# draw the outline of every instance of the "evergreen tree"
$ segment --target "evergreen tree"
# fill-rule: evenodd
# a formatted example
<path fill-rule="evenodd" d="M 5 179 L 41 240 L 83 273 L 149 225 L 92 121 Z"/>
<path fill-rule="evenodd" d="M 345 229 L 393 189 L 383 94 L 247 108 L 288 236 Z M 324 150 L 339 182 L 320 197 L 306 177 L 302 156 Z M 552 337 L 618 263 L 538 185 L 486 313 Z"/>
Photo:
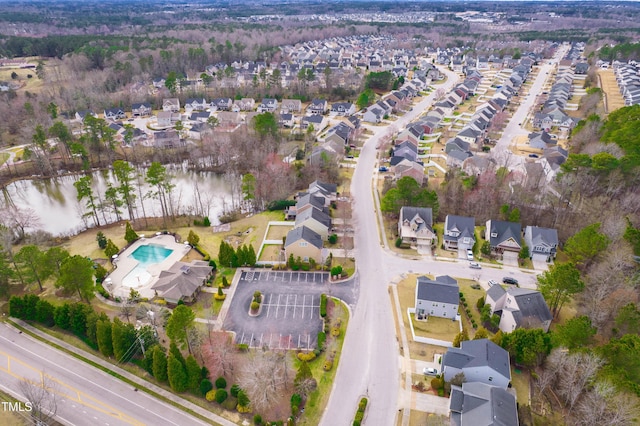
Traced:
<path fill-rule="evenodd" d="M 107 317 L 106 319 L 97 320 L 96 329 L 96 337 L 99 351 L 105 356 L 109 357 L 113 355 L 112 330 L 112 326 L 110 321 Z"/>
<path fill-rule="evenodd" d="M 183 366 L 186 366 L 186 361 L 177 345 L 173 342 L 171 342 L 169 352 L 169 354 L 174 356 L 178 361 L 180 361 Z"/>
<path fill-rule="evenodd" d="M 105 255 L 110 259 L 119 252 L 119 249 L 111 239 L 107 239 L 107 244 L 104 251 L 105 251 Z"/>
<path fill-rule="evenodd" d="M 54 322 L 56 326 L 64 330 L 68 330 L 70 326 L 69 311 L 69 303 L 64 303 L 64 304 L 56 307 L 54 313 Z"/>
<path fill-rule="evenodd" d="M 202 370 L 193 355 L 189 355 L 185 360 L 186 364 L 186 369 L 188 380 L 188 389 L 193 393 L 197 395 L 200 389 L 200 384 L 202 380 Z"/>
<path fill-rule="evenodd" d="M 124 237 L 128 244 L 130 244 L 135 241 L 139 238 L 138 234 L 135 231 L 129 221 L 127 221 L 126 224 L 125 236 Z"/>
<path fill-rule="evenodd" d="M 99 231 L 96 236 L 96 241 L 98 242 L 99 248 L 103 250 L 106 248 L 107 244 L 107 239 L 102 231 Z"/>
<path fill-rule="evenodd" d="M 125 324 L 117 317 L 113 319 L 112 328 L 112 343 L 115 359 L 119 362 L 126 362 L 129 357 L 131 356 L 130 349 L 135 342 L 136 338 L 136 334 L 133 325 L 129 324 Z"/>
<path fill-rule="evenodd" d="M 169 383 L 173 391 L 180 393 L 184 392 L 188 387 L 188 377 L 183 364 L 170 352 L 167 363 L 167 371 Z"/>
<path fill-rule="evenodd" d="M 69 306 L 69 316 L 71 324 L 71 328 L 74 333 L 77 336 L 82 338 L 86 336 L 87 324 L 87 317 L 89 313 L 93 311 L 90 307 L 82 303 L 74 303 Z"/>
<path fill-rule="evenodd" d="M 152 358 L 153 358 L 152 366 L 153 376 L 160 382 L 166 382 L 168 378 L 167 365 L 167 357 L 163 350 L 162 350 L 160 346 L 154 346 Z"/>
<path fill-rule="evenodd" d="M 247 250 L 247 263 L 250 267 L 256 264 L 257 258 L 256 253 L 252 245 L 250 244 L 249 243 Z"/>
<path fill-rule="evenodd" d="M 36 321 L 48 327 L 52 327 L 54 324 L 54 316 L 55 308 L 50 302 L 41 299 L 37 301 L 36 308 Z"/>
<path fill-rule="evenodd" d="M 188 243 L 193 247 L 194 247 L 198 246 L 200 239 L 200 237 L 192 230 L 190 230 L 187 239 Z"/>
<path fill-rule="evenodd" d="M 238 266 L 245 266 L 247 263 L 246 249 L 245 245 L 241 245 L 238 249 L 236 253 L 237 257 L 237 262 Z"/>

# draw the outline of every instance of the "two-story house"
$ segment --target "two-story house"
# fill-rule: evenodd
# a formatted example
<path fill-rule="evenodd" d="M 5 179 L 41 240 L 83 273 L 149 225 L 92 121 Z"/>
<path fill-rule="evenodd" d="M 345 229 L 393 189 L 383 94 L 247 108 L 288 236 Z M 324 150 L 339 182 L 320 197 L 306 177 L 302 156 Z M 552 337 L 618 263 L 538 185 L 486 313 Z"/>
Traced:
<path fill-rule="evenodd" d="M 426 319 L 430 316 L 445 318 L 455 320 L 458 314 L 459 300 L 459 287 L 457 281 L 449 276 L 439 276 L 432 280 L 425 276 L 417 277 L 415 293 L 415 319 L 422 320 Z"/>
<path fill-rule="evenodd" d="M 405 206 L 401 208 L 398 224 L 398 236 L 402 239 L 402 243 L 415 246 L 420 253 L 431 253 L 431 247 L 437 239 L 436 235 L 432 228 L 432 208 L 412 207 Z"/>
<path fill-rule="evenodd" d="M 323 242 L 321 236 L 310 228 L 305 226 L 301 226 L 293 229 L 287 233 L 284 245 L 286 259 L 292 256 L 296 259 L 299 257 L 302 261 L 307 262 L 312 259 L 319 264 L 323 262 L 322 252 Z"/>
<path fill-rule="evenodd" d="M 452 215 L 447 215 L 445 219 L 443 242 L 446 250 L 458 251 L 458 257 L 465 259 L 468 258 L 466 254 L 468 249 L 472 249 L 475 243 L 475 219 L 471 217 L 458 216 Z"/>
<path fill-rule="evenodd" d="M 499 314 L 500 318 L 499 329 L 508 334 L 518 328 L 524 328 L 529 329 L 540 328 L 546 332 L 548 331 L 552 319 L 552 315 L 543 297 L 539 291 L 521 288 L 511 287 L 506 290 L 501 285 L 494 285 L 486 292 L 485 302 L 491 306 L 491 314 Z"/>
<path fill-rule="evenodd" d="M 548 262 L 552 262 L 555 258 L 558 245 L 558 235 L 556 229 L 544 228 L 533 226 L 527 226 L 525 229 L 524 240 L 529 249 L 530 257 L 533 261 Z"/>
<path fill-rule="evenodd" d="M 519 223 L 495 220 L 490 220 L 486 221 L 485 239 L 490 242 L 491 252 L 500 258 L 505 262 L 513 263 L 517 263 L 519 253 L 522 247 L 521 242 L 521 226 Z"/>
<path fill-rule="evenodd" d="M 509 353 L 504 349 L 487 339 L 479 339 L 477 340 L 461 341 L 461 348 L 450 347 L 444 355 L 442 359 L 442 371 L 445 381 L 449 382 L 457 375 L 462 373 L 466 382 L 479 382 L 505 389 L 508 387 L 511 377 Z"/>

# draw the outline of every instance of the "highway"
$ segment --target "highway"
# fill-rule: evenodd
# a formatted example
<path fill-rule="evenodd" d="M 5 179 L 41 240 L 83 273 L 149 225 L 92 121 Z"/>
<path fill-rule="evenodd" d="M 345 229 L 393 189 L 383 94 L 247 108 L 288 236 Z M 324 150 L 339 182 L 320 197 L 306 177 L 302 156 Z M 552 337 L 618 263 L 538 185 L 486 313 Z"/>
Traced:
<path fill-rule="evenodd" d="M 112 426 L 119 425 L 200 425 L 208 424 L 141 391 L 135 391 L 133 387 L 89 365 L 32 338 L 3 323 L 0 327 L 0 389 L 23 401 L 18 382 L 25 379 L 40 382 L 41 374 L 45 374 L 54 385 L 57 401 L 57 417 L 62 423 L 72 425 Z"/>

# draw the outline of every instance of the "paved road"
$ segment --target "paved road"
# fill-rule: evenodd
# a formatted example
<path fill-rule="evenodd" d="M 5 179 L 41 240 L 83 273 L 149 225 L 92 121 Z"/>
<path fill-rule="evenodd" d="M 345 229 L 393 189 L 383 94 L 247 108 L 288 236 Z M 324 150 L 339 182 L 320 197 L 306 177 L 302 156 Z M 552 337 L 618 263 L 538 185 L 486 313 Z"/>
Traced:
<path fill-rule="evenodd" d="M 374 132 L 362 149 L 352 181 L 352 192 L 354 199 L 354 213 L 356 253 L 360 286 L 360 295 L 350 324 L 332 394 L 321 425 L 345 424 L 352 419 L 359 397 L 368 396 L 370 403 L 367 410 L 367 425 L 394 425 L 403 409 L 408 409 L 411 400 L 400 377 L 402 367 L 387 286 L 393 278 L 406 273 L 445 275 L 478 280 L 486 287 L 489 279 L 500 281 L 505 275 L 518 279 L 521 287 L 536 288 L 536 274 L 524 272 L 516 267 L 484 265 L 481 270 L 471 269 L 465 260 L 444 260 L 401 257 L 390 251 L 380 240 L 376 221 L 382 219 L 375 207 L 371 185 L 375 174 L 376 146 L 388 130 L 388 126 L 372 127 Z M 434 93 L 420 102 L 413 110 L 392 124 L 399 130 L 433 104 Z M 458 80 L 458 76 L 451 72 L 447 72 L 448 80 L 443 89 L 447 92 Z M 433 405 L 429 411 L 440 412 L 442 407 Z M 428 401 L 421 401 L 421 408 L 428 408 Z"/>
<path fill-rule="evenodd" d="M 503 165 L 512 169 L 524 162 L 524 157 L 514 155 L 510 155 L 509 147 L 517 136 L 525 136 L 529 134 L 522 126 L 535 105 L 536 96 L 542 93 L 544 85 L 551 76 L 558 63 L 567 53 L 569 46 L 562 45 L 551 60 L 547 60 L 539 67 L 539 71 L 529 90 L 529 95 L 520 97 L 521 104 L 511 118 L 496 145 L 491 151 L 493 157 L 497 160 L 499 165 Z"/>
<path fill-rule="evenodd" d="M 207 424 L 140 391 L 134 391 L 133 387 L 99 370 L 29 337 L 4 324 L 0 324 L 0 387 L 22 400 L 18 382 L 23 379 L 38 380 L 42 371 L 56 383 L 58 398 L 58 415 L 66 424 L 83 425 L 190 425 Z"/>

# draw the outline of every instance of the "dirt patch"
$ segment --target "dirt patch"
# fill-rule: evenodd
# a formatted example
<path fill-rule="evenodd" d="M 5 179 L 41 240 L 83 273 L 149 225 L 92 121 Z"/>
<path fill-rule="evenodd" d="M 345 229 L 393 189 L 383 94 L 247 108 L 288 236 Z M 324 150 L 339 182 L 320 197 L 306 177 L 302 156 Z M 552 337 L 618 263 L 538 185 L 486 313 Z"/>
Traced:
<path fill-rule="evenodd" d="M 623 97 L 622 96 L 614 74 L 613 70 L 609 69 L 602 69 L 597 71 L 600 86 L 605 94 L 605 108 L 607 113 L 610 113 L 625 106 Z"/>
<path fill-rule="evenodd" d="M 282 240 L 293 227 L 289 226 L 271 225 L 267 234 L 266 239 L 269 240 Z"/>
<path fill-rule="evenodd" d="M 281 252 L 282 246 L 280 245 L 264 245 L 261 253 L 258 260 L 263 261 L 276 261 L 280 259 Z"/>

